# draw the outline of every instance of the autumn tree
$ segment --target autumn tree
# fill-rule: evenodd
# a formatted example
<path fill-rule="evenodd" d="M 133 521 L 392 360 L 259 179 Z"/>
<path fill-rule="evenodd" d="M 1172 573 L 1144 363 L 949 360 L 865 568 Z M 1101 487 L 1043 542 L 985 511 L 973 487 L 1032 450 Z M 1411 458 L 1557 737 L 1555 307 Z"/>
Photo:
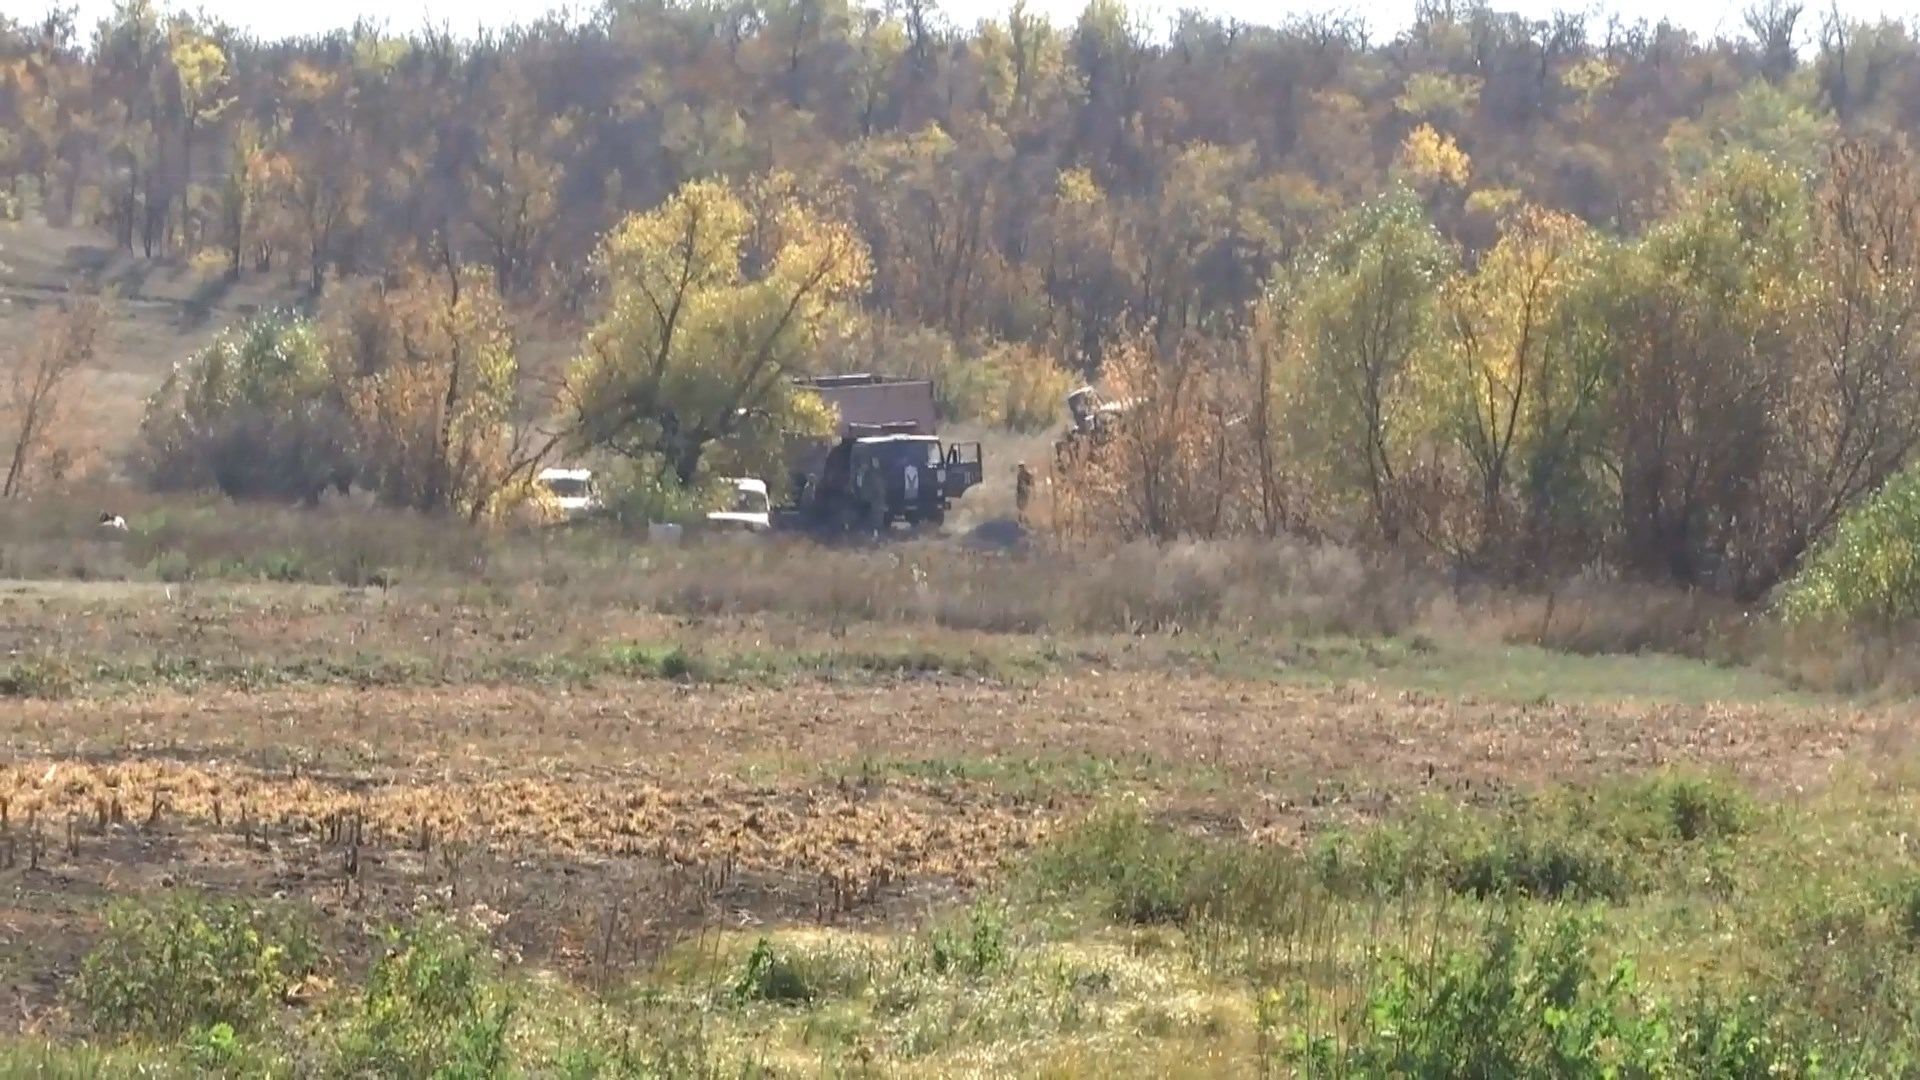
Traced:
<path fill-rule="evenodd" d="M 1680 213 L 1649 235 L 1630 256 L 1610 262 L 1609 300 L 1595 316 L 1606 327 L 1618 377 L 1609 400 L 1611 467 L 1618 477 L 1620 529 L 1626 563 L 1642 572 L 1744 592 L 1760 588 L 1782 520 L 1775 505 L 1782 441 L 1795 436 L 1778 427 L 1795 366 L 1794 328 L 1807 256 L 1809 199 L 1797 177 L 1755 155 L 1737 155 L 1720 163 Z"/>
<path fill-rule="evenodd" d="M 240 278 L 250 238 L 257 243 L 261 225 L 263 197 L 272 181 L 273 171 L 279 163 L 266 151 L 257 129 L 244 124 L 234 130 L 219 193 L 219 223 L 226 247 L 229 280 Z"/>
<path fill-rule="evenodd" d="M 1851 140 L 1834 146 L 1826 180 L 1815 196 L 1810 284 L 1793 327 L 1800 342 L 1794 351 L 1794 366 L 1779 413 L 1781 469 L 1771 487 L 1785 519 L 1778 540 L 1755 570 L 1756 584 L 1769 584 L 1789 570 L 1809 546 L 1831 530 L 1848 507 L 1880 487 L 1910 460 L 1920 440 L 1920 177 L 1906 148 L 1887 140 Z"/>
<path fill-rule="evenodd" d="M 101 89 L 106 93 L 94 121 L 106 165 L 102 185 L 107 206 L 106 213 L 118 244 L 132 251 L 137 232 L 141 238 L 145 255 L 153 255 L 158 219 L 153 203 L 168 201 L 157 197 L 164 173 L 161 156 L 166 150 L 156 94 L 164 84 L 163 66 L 167 50 L 159 12 L 149 0 L 117 0 L 113 16 L 102 22 L 93 47 L 103 76 Z"/>
<path fill-rule="evenodd" d="M 1439 410 L 1438 431 L 1457 448 L 1472 475 L 1476 506 L 1472 523 L 1461 523 L 1463 546 L 1485 556 L 1491 547 L 1519 539 L 1518 531 L 1541 539 L 1555 510 L 1578 497 L 1610 372 L 1606 356 L 1584 339 L 1568 300 L 1590 269 L 1596 242 L 1584 225 L 1568 216 L 1528 207 L 1511 216 L 1498 243 L 1469 274 L 1460 275 L 1444 290 L 1440 327 L 1444 344 L 1430 354 L 1424 378 Z M 1514 553 L 1537 561 L 1545 554 L 1536 543 Z M 1524 530 L 1515 530 L 1514 511 L 1520 511 Z"/>
<path fill-rule="evenodd" d="M 773 177 L 741 188 L 717 180 L 689 183 L 655 211 L 630 217 L 606 239 L 599 258 L 606 283 L 606 310 L 588 334 L 566 392 L 575 436 L 581 444 L 614 452 L 668 475 L 683 486 L 693 483 L 715 451 L 776 477 L 767 460 L 785 431 L 818 429 L 824 420 L 812 396 L 796 391 L 791 377 L 809 370 L 821 331 L 870 273 L 866 250 L 850 227 L 804 198 L 782 177 Z"/>
<path fill-rule="evenodd" d="M 288 245 L 306 251 L 308 287 L 316 294 L 322 289 L 329 266 L 338 267 L 348 233 L 363 220 L 370 184 L 365 171 L 353 160 L 352 115 L 347 102 L 350 88 L 342 72 L 297 63 L 287 75 L 287 94 L 292 107 L 284 148 L 289 160 L 265 173 L 274 180 L 281 221 Z"/>
<path fill-rule="evenodd" d="M 1119 537 L 1169 540 L 1184 537 L 1212 537 L 1244 528 L 1249 523 L 1252 453 L 1243 379 L 1223 343 L 1196 335 L 1159 335 L 1143 330 L 1118 341 L 1109 359 L 1109 391 L 1126 406 L 1106 438 L 1086 451 L 1057 482 L 1073 489 L 1068 495 L 1081 501 L 1075 516 Z"/>
<path fill-rule="evenodd" d="M 85 370 L 92 361 L 105 316 L 100 300 L 84 297 L 47 314 L 33 340 L 6 360 L 5 397 L 0 403 L 0 438 L 8 459 L 4 479 L 0 479 L 0 498 L 11 499 L 27 495 L 42 479 L 55 478 L 76 452 L 73 410 Z"/>
<path fill-rule="evenodd" d="M 536 256 L 558 214 L 565 157 L 560 145 L 575 125 L 569 115 L 552 116 L 541 110 L 535 89 L 516 68 L 499 77 L 492 105 L 495 117 L 478 146 L 472 164 L 472 219 L 484 240 L 497 279 L 509 293 L 529 288 Z"/>
<path fill-rule="evenodd" d="M 532 469 L 541 454 L 516 429 L 520 366 L 502 302 L 488 272 L 447 262 L 437 271 L 413 268 L 390 283 L 364 283 L 340 293 L 325 318 L 329 366 L 353 423 L 358 475 L 385 503 L 429 513 L 456 513 L 475 520 L 495 509 L 496 499 Z"/>
<path fill-rule="evenodd" d="M 1414 382 L 1417 356 L 1434 341 L 1437 292 L 1452 267 L 1452 256 L 1411 193 L 1403 189 L 1358 208 L 1293 274 L 1300 284 L 1290 300 L 1294 308 L 1286 325 L 1293 355 L 1279 376 L 1288 382 L 1286 435 L 1296 458 L 1318 471 L 1335 499 L 1358 495 L 1373 529 L 1389 542 L 1399 538 L 1402 522 L 1398 479 L 1415 441 L 1419 399 Z"/>
<path fill-rule="evenodd" d="M 168 100 L 176 102 L 180 147 L 175 185 L 180 202 L 179 219 L 183 228 L 192 225 L 192 203 L 196 137 L 204 124 L 217 121 L 232 99 L 225 94 L 229 78 L 227 55 L 219 44 L 184 18 L 176 18 L 169 29 L 168 59 L 172 70 L 174 85 L 169 88 Z M 198 236 L 190 234 L 183 238 L 190 249 L 198 243 Z"/>

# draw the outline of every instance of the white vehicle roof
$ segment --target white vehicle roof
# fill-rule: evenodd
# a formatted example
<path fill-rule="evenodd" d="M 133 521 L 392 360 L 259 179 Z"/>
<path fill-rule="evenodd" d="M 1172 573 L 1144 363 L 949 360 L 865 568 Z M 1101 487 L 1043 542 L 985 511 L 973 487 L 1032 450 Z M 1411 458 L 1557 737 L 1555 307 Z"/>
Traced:
<path fill-rule="evenodd" d="M 766 483 L 762 480 L 755 478 L 728 478 L 728 482 L 738 491 L 760 494 L 765 495 L 768 491 Z"/>
<path fill-rule="evenodd" d="M 939 436 L 925 434 L 898 433 L 863 437 L 856 440 L 860 445 L 881 445 L 901 443 L 913 443 L 930 444 L 939 442 Z"/>
<path fill-rule="evenodd" d="M 550 481 L 578 481 L 583 482 L 590 481 L 593 475 L 591 470 L 585 469 L 546 468 L 539 473 L 538 480 L 543 482 Z"/>

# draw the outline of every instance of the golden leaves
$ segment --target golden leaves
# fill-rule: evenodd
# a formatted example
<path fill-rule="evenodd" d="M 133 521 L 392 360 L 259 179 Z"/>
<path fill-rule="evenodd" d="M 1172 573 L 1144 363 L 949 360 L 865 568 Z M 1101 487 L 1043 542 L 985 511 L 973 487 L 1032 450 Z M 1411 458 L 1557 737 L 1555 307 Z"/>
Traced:
<path fill-rule="evenodd" d="M 722 180 L 692 181 L 653 212 L 631 216 L 608 237 L 601 251 L 611 302 L 571 373 L 569 397 L 577 403 L 575 423 L 585 441 L 615 448 L 631 456 L 664 458 L 688 481 L 709 447 L 718 444 L 738 456 L 766 459 L 779 432 L 814 427 L 813 420 L 798 411 L 786 374 L 810 366 L 820 333 L 844 300 L 864 288 L 872 272 L 869 252 L 852 225 L 823 209 L 791 176 L 775 172 L 742 189 Z"/>
<path fill-rule="evenodd" d="M 468 267 L 455 270 L 452 277 L 413 271 L 396 287 L 362 289 L 345 300 L 334 316 L 332 359 L 360 439 L 361 454 L 383 498 L 395 505 L 476 513 L 497 492 L 507 461 L 508 425 L 518 369 L 515 346 L 501 301 L 487 272 Z"/>
<path fill-rule="evenodd" d="M 1417 182 L 1465 187 L 1471 172 L 1471 160 L 1458 146 L 1452 136 L 1441 133 L 1430 124 L 1423 123 L 1410 132 L 1402 144 L 1398 165 Z"/>

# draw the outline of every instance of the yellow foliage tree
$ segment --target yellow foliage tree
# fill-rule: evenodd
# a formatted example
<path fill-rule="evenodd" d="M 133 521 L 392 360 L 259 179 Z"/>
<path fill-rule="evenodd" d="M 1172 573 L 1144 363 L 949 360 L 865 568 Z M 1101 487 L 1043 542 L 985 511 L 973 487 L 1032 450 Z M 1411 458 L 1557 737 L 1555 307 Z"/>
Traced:
<path fill-rule="evenodd" d="M 1471 275 L 1456 277 L 1443 292 L 1444 347 L 1429 353 L 1425 383 L 1439 414 L 1438 430 L 1458 448 L 1475 480 L 1477 521 L 1453 524 L 1464 532 L 1448 539 L 1467 547 L 1500 539 L 1522 466 L 1538 471 L 1597 406 L 1603 368 L 1588 363 L 1572 341 L 1561 312 L 1571 289 L 1589 269 L 1595 244 L 1589 229 L 1575 218 L 1530 206 L 1514 213 L 1501 238 Z"/>
<path fill-rule="evenodd" d="M 1418 184 L 1464 187 L 1470 178 L 1471 162 L 1452 137 L 1437 130 L 1430 124 L 1423 123 L 1411 131 L 1402 144 L 1399 160 L 1400 168 Z"/>
<path fill-rule="evenodd" d="M 851 226 L 817 207 L 778 175 L 741 189 L 721 180 L 690 182 L 653 212 L 631 216 L 606 238 L 599 257 L 610 301 L 569 374 L 567 396 L 575 440 L 654 467 L 684 486 L 694 484 L 716 452 L 736 467 L 755 470 L 777 483 L 781 470 L 770 468 L 781 437 L 790 432 L 819 433 L 831 422 L 813 395 L 797 392 L 792 377 L 810 370 L 822 332 L 841 312 L 841 304 L 868 282 L 869 254 Z"/>

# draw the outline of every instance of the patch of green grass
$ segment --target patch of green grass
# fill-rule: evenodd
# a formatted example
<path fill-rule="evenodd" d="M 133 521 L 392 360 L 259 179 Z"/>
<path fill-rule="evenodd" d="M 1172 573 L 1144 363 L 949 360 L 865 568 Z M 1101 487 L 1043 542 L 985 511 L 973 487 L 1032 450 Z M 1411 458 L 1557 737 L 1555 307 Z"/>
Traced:
<path fill-rule="evenodd" d="M 1626 700 L 1696 705 L 1722 701 L 1790 700 L 1800 697 L 1778 678 L 1755 669 L 1726 666 L 1664 654 L 1628 655 L 1580 655 L 1527 646 L 1454 646 L 1415 637 L 1375 639 L 1335 638 L 1296 642 L 1268 650 L 1246 645 L 1226 645 L 1186 650 L 1184 659 L 1232 677 L 1315 684 L 1361 682 L 1392 689 L 1420 691 L 1445 696 L 1520 703 L 1615 701 Z"/>
<path fill-rule="evenodd" d="M 7 1080 L 164 1080 L 197 1078 L 208 1075 L 209 1070 L 180 1048 L 143 1046 L 102 1046 L 79 1042 L 62 1042 L 21 1039 L 17 1041 L 0 1041 L 0 1078 Z M 263 1068 L 250 1075 L 272 1075 L 268 1069 Z"/>

